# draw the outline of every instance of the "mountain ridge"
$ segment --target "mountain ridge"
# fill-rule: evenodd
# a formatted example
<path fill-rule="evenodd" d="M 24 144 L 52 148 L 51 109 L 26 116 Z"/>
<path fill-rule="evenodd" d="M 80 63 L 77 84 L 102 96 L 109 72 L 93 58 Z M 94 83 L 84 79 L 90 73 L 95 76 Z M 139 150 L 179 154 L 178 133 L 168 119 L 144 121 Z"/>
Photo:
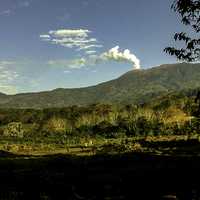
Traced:
<path fill-rule="evenodd" d="M 11 108 L 36 108 L 59 107 L 63 107 L 75 105 L 79 105 L 79 106 L 98 103 L 121 103 L 125 104 L 136 103 L 142 103 L 150 100 L 155 97 L 169 92 L 185 90 L 190 89 L 194 89 L 200 87 L 200 64 L 178 63 L 174 64 L 167 64 L 147 69 L 129 71 L 118 78 L 92 86 L 81 88 L 59 88 L 49 91 L 45 91 L 30 93 L 24 93 L 13 95 L 0 94 L 0 107 Z"/>

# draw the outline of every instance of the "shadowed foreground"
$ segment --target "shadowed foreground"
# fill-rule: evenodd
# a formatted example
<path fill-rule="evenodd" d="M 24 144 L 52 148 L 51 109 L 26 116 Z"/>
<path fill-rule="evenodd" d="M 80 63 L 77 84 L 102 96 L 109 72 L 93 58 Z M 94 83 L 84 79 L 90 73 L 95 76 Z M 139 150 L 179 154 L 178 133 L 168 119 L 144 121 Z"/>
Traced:
<path fill-rule="evenodd" d="M 189 156 L 181 157 L 151 155 L 139 153 L 126 154 L 120 155 L 99 155 L 88 157 L 83 157 L 56 155 L 52 156 L 32 157 L 17 156 L 10 154 L 6 155 L 6 152 L 1 152 L 2 157 L 0 160 L 0 186 L 1 190 L 0 199 L 72 199 L 149 199 L 200 199 L 200 188 L 199 181 L 200 175 L 199 171 L 200 165 L 200 158 Z"/>

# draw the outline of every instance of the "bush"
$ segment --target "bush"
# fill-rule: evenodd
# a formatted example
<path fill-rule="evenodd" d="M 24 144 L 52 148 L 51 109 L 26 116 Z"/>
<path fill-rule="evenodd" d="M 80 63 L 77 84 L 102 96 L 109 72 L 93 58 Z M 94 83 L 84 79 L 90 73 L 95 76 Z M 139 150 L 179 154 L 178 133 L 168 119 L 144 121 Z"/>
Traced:
<path fill-rule="evenodd" d="M 82 125 L 76 129 L 79 134 L 84 135 L 82 134 L 87 135 L 92 135 L 93 131 L 91 126 L 87 125 Z"/>
<path fill-rule="evenodd" d="M 102 135 L 106 138 L 116 138 L 119 132 L 120 133 L 121 131 L 118 126 L 116 126 L 106 121 L 103 121 L 93 127 L 93 133 L 96 134 Z"/>
<path fill-rule="evenodd" d="M 55 117 L 51 118 L 44 123 L 42 127 L 42 131 L 43 133 L 52 134 L 56 133 L 57 134 L 64 134 L 69 131 L 70 133 L 71 129 L 68 125 L 67 127 L 67 121 L 65 119 L 59 118 L 53 118 Z"/>
<path fill-rule="evenodd" d="M 21 122 L 12 122 L 8 124 L 4 129 L 3 134 L 4 136 L 19 137 L 23 137 L 24 133 L 23 127 Z"/>

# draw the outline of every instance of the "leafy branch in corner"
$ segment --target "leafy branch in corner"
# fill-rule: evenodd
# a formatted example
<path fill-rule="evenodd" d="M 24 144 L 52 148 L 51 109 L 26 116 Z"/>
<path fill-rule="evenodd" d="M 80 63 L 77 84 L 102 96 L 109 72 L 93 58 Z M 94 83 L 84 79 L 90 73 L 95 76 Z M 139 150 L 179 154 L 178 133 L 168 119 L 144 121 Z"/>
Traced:
<path fill-rule="evenodd" d="M 175 56 L 180 60 L 184 60 L 189 62 L 196 61 L 200 60 L 200 40 L 199 36 L 200 28 L 200 0 L 175 0 L 173 4 L 172 5 L 171 9 L 176 12 L 181 16 L 181 22 L 185 25 L 191 27 L 191 28 L 194 32 L 196 36 L 195 38 L 190 37 L 189 34 L 185 33 L 186 32 L 175 33 L 174 38 L 175 42 L 179 41 L 183 43 L 185 47 L 178 49 L 174 47 L 168 47 L 164 49 L 164 52 L 168 53 L 170 55 Z"/>

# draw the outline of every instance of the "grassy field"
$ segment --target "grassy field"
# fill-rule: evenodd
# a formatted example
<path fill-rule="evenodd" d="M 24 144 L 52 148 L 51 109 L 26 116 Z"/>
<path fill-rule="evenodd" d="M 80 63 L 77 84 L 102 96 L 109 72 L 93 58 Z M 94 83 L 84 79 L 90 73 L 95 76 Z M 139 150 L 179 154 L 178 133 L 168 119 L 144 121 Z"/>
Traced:
<path fill-rule="evenodd" d="M 21 156 L 1 151 L 0 166 L 0 175 L 1 179 L 0 184 L 1 190 L 0 195 L 0 199 L 64 199 L 117 199 L 178 199 L 199 199 L 200 196 L 199 177 L 200 158 L 195 156 L 180 156 L 154 155 L 150 153 L 129 153 L 110 155 L 78 156 L 61 154 L 44 156 Z"/>
<path fill-rule="evenodd" d="M 152 199 L 156 200 L 165 199 L 172 199 L 187 200 L 191 199 L 198 200 L 200 197 L 199 175 L 200 161 L 200 143 L 198 135 L 194 136 L 169 136 L 155 137 L 151 136 L 145 137 L 138 137 L 98 140 L 83 142 L 75 145 L 59 144 L 57 142 L 51 143 L 35 143 L 18 138 L 14 140 L 8 138 L 0 141 L 0 199 L 6 200 L 37 199 L 45 199 L 49 200 L 56 199 L 86 200 L 95 199 L 116 199 Z"/>
<path fill-rule="evenodd" d="M 69 144 L 66 142 L 59 143 L 56 141 L 42 142 L 35 142 L 25 141 L 22 139 L 17 139 L 7 138 L 0 141 L 0 150 L 8 152 L 17 155 L 31 155 L 36 156 L 42 155 L 65 154 L 69 155 L 86 156 L 102 154 L 115 154 L 136 152 L 151 153 L 161 155 L 168 155 L 172 154 L 183 155 L 193 155 L 200 156 L 200 141 L 198 135 L 189 136 L 185 136 L 163 136 L 157 137 L 153 136 L 143 137 L 134 137 L 128 138 L 108 139 L 96 140 L 94 139 L 84 140 L 80 143 L 76 144 Z"/>

